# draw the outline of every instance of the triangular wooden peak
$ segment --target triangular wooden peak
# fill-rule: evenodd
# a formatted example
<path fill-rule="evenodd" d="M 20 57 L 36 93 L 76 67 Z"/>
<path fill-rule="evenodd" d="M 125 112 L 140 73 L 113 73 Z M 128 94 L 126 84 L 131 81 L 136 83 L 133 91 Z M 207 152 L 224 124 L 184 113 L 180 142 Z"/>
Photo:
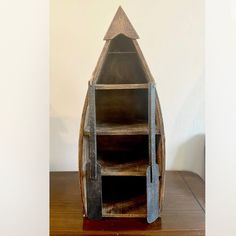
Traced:
<path fill-rule="evenodd" d="M 140 48 L 136 40 L 139 38 L 136 32 L 130 22 L 125 13 L 121 7 L 119 7 L 113 20 L 104 38 L 106 42 L 96 67 L 93 75 L 92 82 L 98 84 L 112 84 L 116 85 L 119 84 L 124 85 L 131 84 L 135 86 L 139 86 L 143 87 L 147 86 L 147 83 L 154 83 L 154 80 L 149 70 Z"/>
<path fill-rule="evenodd" d="M 127 16 L 121 7 L 122 6 L 120 6 L 117 11 L 109 28 L 104 38 L 104 40 L 110 40 L 117 36 L 117 35 L 122 34 L 132 39 L 138 39 L 139 37 L 129 20 Z"/>

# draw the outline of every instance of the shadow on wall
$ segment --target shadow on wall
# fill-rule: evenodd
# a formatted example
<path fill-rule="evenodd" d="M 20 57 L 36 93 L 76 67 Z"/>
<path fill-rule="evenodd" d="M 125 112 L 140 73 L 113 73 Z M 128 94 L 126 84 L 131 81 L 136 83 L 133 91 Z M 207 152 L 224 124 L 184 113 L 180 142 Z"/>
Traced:
<path fill-rule="evenodd" d="M 174 161 L 174 165 L 176 169 L 181 170 L 181 169 L 177 167 L 185 166 L 187 172 L 188 171 L 192 171 L 201 176 L 201 178 L 205 179 L 205 135 L 203 134 L 198 134 L 189 139 L 181 145 L 177 151 L 176 157 L 175 157 Z"/>

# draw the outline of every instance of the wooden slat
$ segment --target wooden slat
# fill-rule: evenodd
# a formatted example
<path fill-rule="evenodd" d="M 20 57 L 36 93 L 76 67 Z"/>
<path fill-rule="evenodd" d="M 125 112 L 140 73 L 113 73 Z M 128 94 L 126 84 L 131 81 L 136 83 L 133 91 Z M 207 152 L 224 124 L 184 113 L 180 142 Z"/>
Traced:
<path fill-rule="evenodd" d="M 96 82 L 101 72 L 102 67 L 104 63 L 110 46 L 110 42 L 112 41 L 106 41 L 106 42 L 103 48 L 99 58 L 97 62 L 96 66 L 91 79 L 90 81 L 93 83 L 97 83 Z"/>
<path fill-rule="evenodd" d="M 133 40 L 134 45 L 138 55 L 141 62 L 141 64 L 145 73 L 147 77 L 149 82 L 154 83 L 155 83 L 155 81 L 150 71 L 146 61 L 141 50 L 137 41 L 135 40 Z"/>
<path fill-rule="evenodd" d="M 96 90 L 108 90 L 125 89 L 146 89 L 148 88 L 148 84 L 96 84 L 96 87 L 95 85 Z"/>
<path fill-rule="evenodd" d="M 103 217 L 146 217 L 146 198 L 145 194 L 144 194 L 125 201 L 119 201 L 107 203 L 103 203 L 103 213 L 102 211 Z"/>
<path fill-rule="evenodd" d="M 97 129 L 96 131 L 97 135 L 146 135 L 149 133 L 148 124 L 143 123 L 125 124 L 112 124 L 104 123 L 102 124 L 97 124 Z M 90 135 L 89 126 L 86 126 L 84 132 L 85 135 Z M 159 130 L 157 128 L 156 133 L 157 134 L 159 134 Z"/>
<path fill-rule="evenodd" d="M 133 161 L 128 161 L 124 163 L 123 162 L 119 164 L 111 161 L 103 160 L 99 160 L 99 164 L 101 165 L 102 169 L 102 176 L 145 176 L 148 162 L 147 160 L 139 160 L 141 159 Z"/>
<path fill-rule="evenodd" d="M 132 54 L 136 54 L 136 52 L 134 51 L 112 51 L 114 52 L 110 51 L 112 52 L 108 52 L 108 54 L 113 54 L 118 55 L 129 54 L 127 55 Z"/>

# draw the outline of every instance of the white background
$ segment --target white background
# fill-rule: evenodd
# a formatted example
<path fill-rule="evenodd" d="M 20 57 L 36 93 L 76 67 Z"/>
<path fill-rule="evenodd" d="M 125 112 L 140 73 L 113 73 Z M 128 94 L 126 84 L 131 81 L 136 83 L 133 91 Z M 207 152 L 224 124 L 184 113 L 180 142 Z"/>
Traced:
<path fill-rule="evenodd" d="M 1 49 L 0 58 L 0 108 L 1 121 L 0 126 L 0 209 L 0 235 L 9 236 L 48 236 L 49 218 L 48 204 L 49 186 L 48 172 L 49 168 L 49 63 L 48 58 L 49 46 L 49 3 L 45 0 L 9 0 L 0 2 L 0 45 Z M 235 69 L 236 53 L 236 14 L 234 1 L 220 0 L 206 0 L 205 38 L 206 78 L 205 94 L 206 102 L 206 170 L 207 209 L 206 220 L 207 236 L 236 235 L 235 221 L 236 209 L 236 190 L 235 186 L 236 180 L 236 150 L 235 146 L 236 134 L 236 102 L 235 83 L 236 73 Z"/>
<path fill-rule="evenodd" d="M 146 5 L 143 1 L 116 1 L 105 0 L 88 2 L 83 0 L 51 0 L 50 17 L 50 170 L 57 171 L 73 171 L 78 170 L 78 140 L 81 115 L 88 83 L 104 44 L 103 38 L 120 4 L 123 8 L 140 37 L 138 41 L 156 82 L 164 120 L 166 143 L 166 169 L 187 170 L 195 172 L 204 178 L 204 144 L 205 140 L 204 119 L 204 0 L 180 0 L 176 1 L 168 0 L 149 0 Z"/>

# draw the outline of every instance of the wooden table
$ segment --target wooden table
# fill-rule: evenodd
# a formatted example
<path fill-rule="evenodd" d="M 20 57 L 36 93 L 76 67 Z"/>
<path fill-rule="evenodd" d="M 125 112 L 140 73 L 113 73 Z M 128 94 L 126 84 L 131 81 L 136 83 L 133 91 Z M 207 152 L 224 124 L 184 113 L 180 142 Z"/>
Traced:
<path fill-rule="evenodd" d="M 205 235 L 205 199 L 204 182 L 199 176 L 190 172 L 166 171 L 166 184 L 164 205 L 161 219 L 151 224 L 146 224 L 146 219 L 138 218 L 134 219 L 126 218 L 106 218 L 100 221 L 92 221 L 87 219 L 83 219 L 82 214 L 82 209 L 79 186 L 79 178 L 77 172 L 51 172 L 50 177 L 50 235 L 54 236 L 59 235 L 72 235 L 139 235 L 184 236 L 196 236 Z"/>

